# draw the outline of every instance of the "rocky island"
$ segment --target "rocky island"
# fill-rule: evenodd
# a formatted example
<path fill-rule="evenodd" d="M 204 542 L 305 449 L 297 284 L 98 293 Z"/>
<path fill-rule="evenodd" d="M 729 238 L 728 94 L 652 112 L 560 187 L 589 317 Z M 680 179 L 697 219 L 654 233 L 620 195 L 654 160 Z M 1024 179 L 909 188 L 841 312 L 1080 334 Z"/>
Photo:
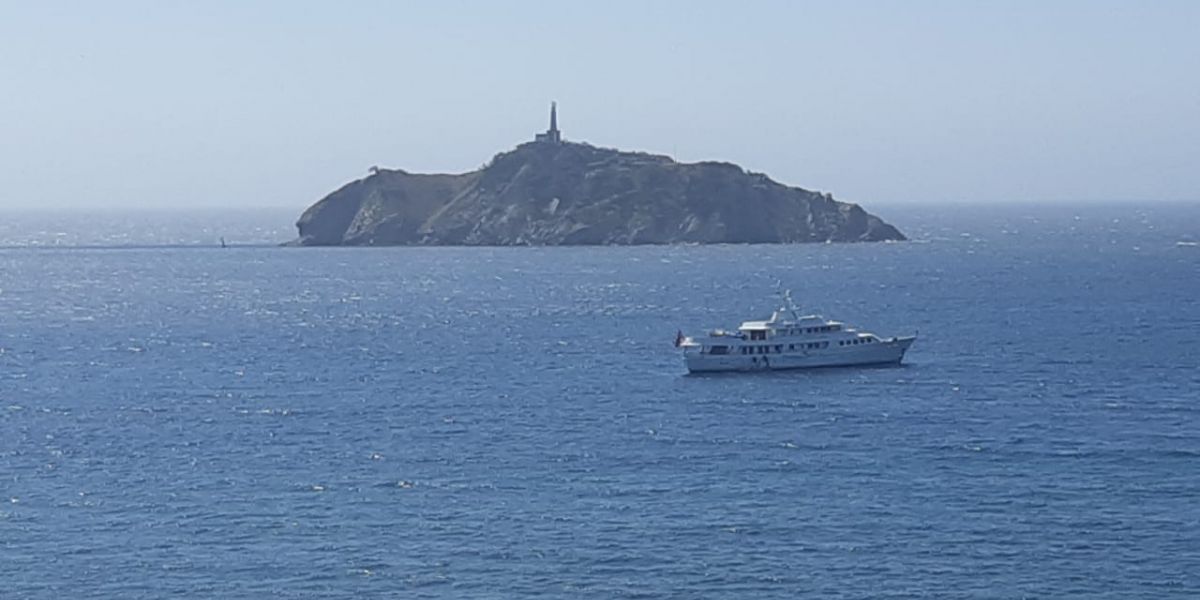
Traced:
<path fill-rule="evenodd" d="M 297 245 L 602 245 L 615 244 L 844 242 L 905 240 L 898 230 L 855 204 L 835 201 L 830 195 L 779 184 L 763 174 L 748 172 L 733 164 L 719 162 L 679 163 L 666 156 L 616 150 L 564 141 L 557 127 L 556 110 L 552 105 L 550 129 L 511 151 L 500 153 L 479 170 L 460 174 L 419 174 L 373 167 L 371 176 L 350 183 L 317 202 L 299 217 Z"/>

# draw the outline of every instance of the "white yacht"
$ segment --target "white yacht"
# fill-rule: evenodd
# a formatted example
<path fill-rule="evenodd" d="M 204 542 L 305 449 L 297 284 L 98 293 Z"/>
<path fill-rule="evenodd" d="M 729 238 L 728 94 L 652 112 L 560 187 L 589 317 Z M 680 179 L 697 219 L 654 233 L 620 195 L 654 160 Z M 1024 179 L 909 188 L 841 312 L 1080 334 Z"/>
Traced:
<path fill-rule="evenodd" d="M 745 321 L 736 331 L 714 330 L 701 337 L 684 336 L 681 332 L 676 335 L 676 346 L 682 348 L 688 372 L 745 371 L 892 364 L 898 364 L 917 336 L 882 338 L 870 333 L 815 315 L 801 316 L 789 293 L 783 292 L 784 305 L 764 321 Z"/>

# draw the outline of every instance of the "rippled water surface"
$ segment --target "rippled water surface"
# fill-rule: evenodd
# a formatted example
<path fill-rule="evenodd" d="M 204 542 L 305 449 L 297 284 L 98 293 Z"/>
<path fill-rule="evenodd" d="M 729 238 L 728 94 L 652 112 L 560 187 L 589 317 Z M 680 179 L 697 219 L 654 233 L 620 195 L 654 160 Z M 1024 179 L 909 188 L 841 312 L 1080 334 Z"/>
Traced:
<path fill-rule="evenodd" d="M 725 247 L 292 249 L 268 247 L 59 248 L 10 221 L 0 261 L 0 594 L 5 598 L 709 597 L 718 598 L 1189 598 L 1200 596 L 1200 252 L 1200 207 L 899 209 L 884 215 L 918 240 L 905 244 Z M 675 331 L 729 326 L 768 314 L 777 280 L 813 309 L 886 335 L 921 332 L 903 368 L 687 377 L 671 345 Z M 269 225 L 253 234 L 223 223 L 202 232 L 167 222 L 153 240 L 209 244 L 216 235 L 272 242 Z M 115 244 L 156 245 L 136 229 Z M 51 224 L 44 233 L 85 239 Z"/>

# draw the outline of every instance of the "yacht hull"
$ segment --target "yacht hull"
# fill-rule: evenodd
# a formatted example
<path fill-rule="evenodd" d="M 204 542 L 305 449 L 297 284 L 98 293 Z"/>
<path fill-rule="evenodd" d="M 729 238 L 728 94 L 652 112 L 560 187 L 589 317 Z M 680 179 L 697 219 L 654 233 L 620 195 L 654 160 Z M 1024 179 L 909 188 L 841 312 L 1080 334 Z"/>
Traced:
<path fill-rule="evenodd" d="M 687 370 L 692 373 L 769 371 L 820 368 L 900 364 L 905 353 L 915 340 L 915 336 L 889 338 L 875 344 L 847 347 L 836 347 L 818 350 L 786 352 L 761 356 L 734 354 L 718 355 L 694 353 L 684 353 Z"/>

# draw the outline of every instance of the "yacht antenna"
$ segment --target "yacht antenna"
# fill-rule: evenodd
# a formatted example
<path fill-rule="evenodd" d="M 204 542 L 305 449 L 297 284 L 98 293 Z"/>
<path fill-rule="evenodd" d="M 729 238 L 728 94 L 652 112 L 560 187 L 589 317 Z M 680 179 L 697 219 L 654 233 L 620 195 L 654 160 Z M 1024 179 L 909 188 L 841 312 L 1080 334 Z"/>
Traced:
<path fill-rule="evenodd" d="M 800 320 L 799 309 L 792 297 L 790 289 L 784 289 L 780 292 L 784 303 L 781 309 L 791 312 L 794 319 Z"/>

